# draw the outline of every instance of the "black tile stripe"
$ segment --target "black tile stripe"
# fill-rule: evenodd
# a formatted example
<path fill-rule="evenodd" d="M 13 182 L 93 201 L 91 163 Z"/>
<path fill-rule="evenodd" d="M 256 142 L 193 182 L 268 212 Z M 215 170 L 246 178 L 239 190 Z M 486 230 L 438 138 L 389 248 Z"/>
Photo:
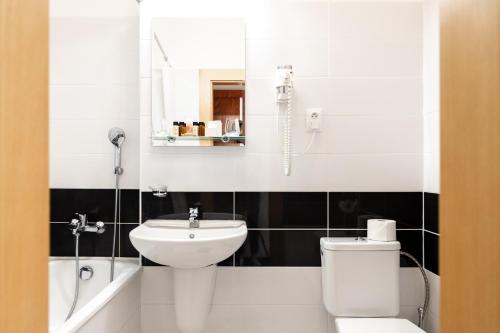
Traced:
<path fill-rule="evenodd" d="M 396 230 L 396 236 L 397 240 L 401 243 L 401 250 L 410 254 L 416 258 L 421 265 L 423 264 L 422 257 L 423 248 L 422 247 L 422 230 Z M 413 261 L 408 258 L 404 256 L 400 256 L 400 267 L 416 267 Z"/>
<path fill-rule="evenodd" d="M 425 264 L 425 268 L 438 275 L 439 275 L 439 236 L 429 232 L 425 231 L 424 234 L 424 248 Z"/>
<path fill-rule="evenodd" d="M 67 224 L 77 212 L 87 214 L 89 221 L 93 223 L 99 220 L 105 222 L 106 230 L 103 234 L 87 233 L 80 233 L 80 256 L 87 256 L 110 257 L 112 250 L 113 229 L 115 189 L 51 189 L 50 220 L 56 223 L 50 223 L 51 241 L 50 256 L 74 256 L 75 252 L 74 245 L 74 237 L 68 229 Z M 128 237 L 129 232 L 139 224 L 139 189 L 121 189 L 120 193 L 121 211 L 121 223 L 118 227 L 116 248 L 115 252 L 117 256 L 128 257 L 137 257 L 138 253 L 132 246 Z"/>
<path fill-rule="evenodd" d="M 320 266 L 321 264 L 319 241 L 321 237 L 326 237 L 327 231 L 313 230 L 249 230 L 247 238 L 245 242 L 242 246 L 235 254 L 235 262 L 236 266 L 286 266 L 309 267 Z"/>
<path fill-rule="evenodd" d="M 424 228 L 435 233 L 439 233 L 439 194 L 424 192 Z"/>
<path fill-rule="evenodd" d="M 79 256 L 110 257 L 112 252 L 112 245 L 114 225 L 106 225 L 106 229 L 104 233 L 100 234 L 92 233 L 81 233 L 79 241 Z M 75 256 L 75 238 L 65 223 L 50 223 L 50 256 Z M 116 244 L 115 250 L 118 255 L 118 244 Z"/>
<path fill-rule="evenodd" d="M 68 222 L 73 218 L 75 213 L 84 213 L 88 215 L 89 221 L 93 221 L 114 222 L 114 213 L 115 189 L 50 189 L 50 222 Z M 121 201 L 121 222 L 128 223 L 138 223 L 139 217 L 139 190 L 135 189 L 120 189 Z"/>
<path fill-rule="evenodd" d="M 383 218 L 396 220 L 398 229 L 422 229 L 422 192 L 330 192 L 329 196 L 330 228 L 366 229 L 367 225 L 367 220 L 371 218 Z"/>
<path fill-rule="evenodd" d="M 235 195 L 235 213 L 246 221 L 249 228 L 319 228 L 327 228 L 327 192 L 236 192 Z"/>
<path fill-rule="evenodd" d="M 200 212 L 200 219 L 234 219 L 233 202 L 233 192 L 169 192 L 165 198 L 154 197 L 151 192 L 142 192 L 142 220 L 143 222 L 149 219 L 188 219 L 189 208 L 198 207 Z"/>
<path fill-rule="evenodd" d="M 174 218 L 187 219 L 187 214 L 190 207 L 199 207 L 202 214 L 201 218 L 210 219 L 229 219 L 238 218 L 245 219 L 249 228 L 248 238 L 238 252 L 218 265 L 226 266 L 320 266 L 319 239 L 326 236 L 329 221 L 331 237 L 345 237 L 366 236 L 366 223 L 369 217 L 392 218 L 398 221 L 397 239 L 401 242 L 403 250 L 413 254 L 421 263 L 422 259 L 422 231 L 405 229 L 422 229 L 422 193 L 412 192 L 256 192 L 170 192 L 166 198 L 156 198 L 149 192 L 141 192 L 143 220 L 158 218 Z M 114 189 L 51 189 L 51 222 L 67 222 L 76 211 L 88 213 L 90 221 L 102 220 L 109 223 L 113 220 L 114 208 Z M 131 224 L 120 224 L 120 248 L 118 253 L 126 257 L 137 257 L 139 254 L 131 244 L 128 234 L 138 224 L 139 190 L 122 190 L 122 222 Z M 81 239 L 80 252 L 86 256 L 111 256 L 112 225 L 107 224 L 108 229 L 103 235 L 84 234 Z M 51 223 L 51 256 L 74 256 L 74 240 L 65 223 Z M 407 260 L 401 257 L 401 266 L 414 266 Z M 143 257 L 143 265 L 157 265 Z M 425 239 L 426 247 L 431 239 Z M 430 259 L 426 266 L 434 262 Z"/>

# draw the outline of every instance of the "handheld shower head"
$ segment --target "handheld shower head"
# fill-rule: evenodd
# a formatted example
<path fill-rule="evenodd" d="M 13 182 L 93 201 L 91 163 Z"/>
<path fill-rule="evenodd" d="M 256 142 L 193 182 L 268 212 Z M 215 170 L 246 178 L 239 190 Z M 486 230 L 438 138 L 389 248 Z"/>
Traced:
<path fill-rule="evenodd" d="M 118 148 L 120 148 L 125 139 L 125 133 L 123 129 L 116 127 L 114 127 L 109 130 L 108 135 L 110 142 Z"/>
<path fill-rule="evenodd" d="M 123 143 L 125 139 L 125 133 L 123 129 L 116 127 L 112 127 L 108 132 L 108 137 L 111 143 L 116 147 L 115 150 L 115 174 L 120 176 L 123 172 L 123 168 L 121 168 L 121 146 Z"/>

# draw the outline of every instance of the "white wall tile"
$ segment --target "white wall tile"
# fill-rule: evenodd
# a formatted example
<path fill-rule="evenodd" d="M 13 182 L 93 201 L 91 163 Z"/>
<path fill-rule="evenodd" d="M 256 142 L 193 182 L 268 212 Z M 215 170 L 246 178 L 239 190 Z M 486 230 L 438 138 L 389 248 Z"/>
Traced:
<path fill-rule="evenodd" d="M 430 298 L 429 313 L 433 315 L 437 318 L 439 317 L 440 311 L 440 276 L 434 273 L 427 270 L 426 269 L 426 273 L 428 277 L 430 286 Z"/>
<path fill-rule="evenodd" d="M 382 2 L 378 3 L 354 2 L 332 2 L 330 12 L 331 68 L 331 73 L 336 76 L 420 76 L 422 67 L 422 11 L 420 3 Z"/>
<path fill-rule="evenodd" d="M 49 11 L 50 17 L 113 17 L 117 16 L 119 17 L 130 16 L 135 17 L 138 21 L 139 11 L 139 7 L 136 0 L 108 0 L 104 1 L 100 0 L 49 0 Z"/>
<path fill-rule="evenodd" d="M 139 52 L 138 47 L 139 29 L 138 7 L 134 0 L 126 1 L 111 14 L 110 7 L 119 5 L 115 2 L 98 5 L 93 2 L 85 5 L 80 1 L 73 0 L 64 4 L 59 1 L 51 3 L 54 15 L 51 19 L 50 42 L 51 57 L 50 80 L 50 186 L 54 188 L 114 188 L 114 149 L 107 137 L 108 129 L 115 126 L 124 128 L 127 138 L 123 147 L 123 166 L 125 171 L 121 179 L 121 187 L 126 188 L 137 188 L 139 180 L 139 81 Z M 127 11 L 131 9 L 129 1 L 134 3 L 135 16 L 128 16 Z"/>
<path fill-rule="evenodd" d="M 423 190 L 427 192 L 439 193 L 440 189 L 440 112 L 439 108 L 440 100 L 439 93 L 440 89 L 439 56 L 439 2 L 436 0 L 427 0 L 423 2 L 423 107 L 424 129 L 423 139 L 424 143 L 424 188 Z"/>
<path fill-rule="evenodd" d="M 149 266 L 143 267 L 141 283 L 141 304 L 174 304 L 173 285 L 173 273 L 171 267 Z"/>
<path fill-rule="evenodd" d="M 115 184 L 114 169 L 114 156 L 111 154 L 82 154 L 60 155 L 50 153 L 50 167 L 49 182 L 50 188 L 94 188 L 99 189 L 114 188 Z M 135 189 L 139 187 L 139 181 L 138 177 L 139 171 L 139 162 L 136 157 L 130 159 L 125 157 L 127 150 L 124 150 L 124 161 L 123 166 L 125 170 L 120 179 L 120 184 L 121 188 L 130 189 Z M 125 160 L 129 161 L 126 164 Z"/>
<path fill-rule="evenodd" d="M 214 296 L 213 305 L 292 305 L 322 305 L 321 268 L 316 267 L 218 267 L 216 287 Z M 141 304 L 174 304 L 172 268 L 168 267 L 143 267 Z"/>
<path fill-rule="evenodd" d="M 150 147 L 150 129 L 149 110 L 141 110 L 141 149 L 142 189 L 155 182 L 169 184 L 171 190 L 335 190 L 344 189 L 365 191 L 390 190 L 422 190 L 422 80 L 421 76 L 422 18 L 420 3 L 339 3 L 326 1 L 265 0 L 261 1 L 240 1 L 239 6 L 227 5 L 219 16 L 244 16 L 247 23 L 246 67 L 247 73 L 247 146 L 243 148 L 204 148 Z M 276 64 L 291 63 L 294 67 L 295 79 L 292 139 L 293 152 L 291 177 L 283 177 L 280 127 L 276 120 L 277 109 L 274 93 L 274 73 Z M 194 0 L 178 4 L 175 0 L 161 1 L 152 0 L 141 5 L 141 49 L 143 85 L 141 95 L 149 99 L 150 89 L 144 82 L 150 76 L 148 63 L 150 48 L 150 18 L 156 16 L 215 16 L 213 8 L 205 8 L 206 4 Z M 324 116 L 322 131 L 317 134 L 309 153 L 303 154 L 312 136 L 305 128 L 305 108 L 322 107 Z M 356 62 L 358 49 L 372 56 L 360 65 Z M 207 165 L 216 161 L 223 162 L 225 173 L 221 175 L 220 166 Z M 345 64 L 335 62 L 343 57 L 349 61 Z M 329 114 L 360 117 L 328 117 Z M 142 102 L 143 108 L 149 109 L 149 102 Z M 396 20 L 387 20 L 396 15 Z"/>
<path fill-rule="evenodd" d="M 422 122 L 421 117 L 417 116 L 381 116 L 332 116 L 326 117 L 327 130 L 331 133 L 328 146 L 331 153 L 350 154 L 405 153 L 419 154 L 421 152 Z"/>
<path fill-rule="evenodd" d="M 152 52 L 151 47 L 152 47 L 151 40 L 140 40 L 139 44 L 140 50 L 140 75 L 141 79 L 144 78 L 151 78 L 151 66 L 152 62 L 151 53 Z"/>
<path fill-rule="evenodd" d="M 138 119 L 138 112 L 137 112 L 139 97 L 137 84 L 114 84 L 112 85 L 54 85 L 50 86 L 50 118 L 64 119 L 65 118 L 80 119 L 91 118 L 98 122 L 101 119 Z"/>
<path fill-rule="evenodd" d="M 422 156 L 419 154 L 379 154 L 377 155 L 331 155 L 328 170 L 330 170 L 329 184 L 331 188 L 335 189 L 339 186 L 343 187 L 348 186 L 353 190 L 357 188 L 361 189 L 367 187 L 378 188 L 380 192 L 387 188 L 399 188 L 400 191 L 420 191 L 422 187 Z"/>
<path fill-rule="evenodd" d="M 322 305 L 321 268 L 317 267 L 244 267 L 237 268 L 223 267 L 218 267 L 217 284 L 214 299 L 214 304 L 255 305 L 288 305 L 292 304 L 299 305 Z"/>
<path fill-rule="evenodd" d="M 420 77 L 401 78 L 375 77 L 368 78 L 364 77 L 360 78 L 346 77 L 338 78 L 334 77 L 329 80 L 329 106 L 328 111 L 330 114 L 351 115 L 386 115 L 390 114 L 405 115 L 422 115 L 422 81 Z"/>
<path fill-rule="evenodd" d="M 141 333 L 141 320 L 140 307 L 137 312 L 139 313 L 137 313 L 132 315 L 125 324 L 119 331 L 119 333 Z"/>
<path fill-rule="evenodd" d="M 403 306 L 412 307 L 416 313 L 418 306 L 423 305 L 425 298 L 425 287 L 421 273 L 418 268 L 400 268 L 400 272 L 399 276 L 400 282 L 400 305 Z"/>
<path fill-rule="evenodd" d="M 427 113 L 423 115 L 424 132 L 423 139 L 424 144 L 424 148 L 423 153 L 430 153 L 439 152 L 440 136 L 440 125 L 439 112 L 430 112 L 432 113 Z"/>
<path fill-rule="evenodd" d="M 295 40 L 289 39 L 248 39 L 246 46 L 246 74 L 248 78 L 274 77 L 275 70 L 277 65 L 286 64 L 292 64 L 295 75 L 299 77 L 307 77 L 328 76 L 328 40 L 312 39 Z"/>
<path fill-rule="evenodd" d="M 301 333 L 305 332 L 316 333 L 322 333 L 326 332 L 327 326 L 327 316 L 325 311 L 322 306 L 314 305 L 214 305 L 211 312 L 204 332 L 209 333 L 273 333 L 278 332 Z M 145 305 L 142 309 L 142 333 L 155 333 L 160 332 L 179 333 L 175 323 L 175 311 L 173 305 Z"/>
<path fill-rule="evenodd" d="M 148 187 L 152 185 L 165 184 L 169 185 L 169 190 L 174 191 L 205 189 L 213 191 L 233 191 L 235 184 L 239 182 L 235 174 L 235 160 L 234 156 L 227 154 L 158 154 L 154 155 L 141 155 L 141 188 L 149 191 Z"/>
<path fill-rule="evenodd" d="M 247 38 L 252 39 L 328 39 L 328 14 L 329 0 L 305 1 L 296 1 L 278 0 L 262 2 L 252 11 L 247 14 Z"/>
<path fill-rule="evenodd" d="M 52 119 L 50 122 L 50 152 L 58 155 L 73 154 L 104 154 L 113 155 L 115 147 L 108 139 L 108 130 L 113 127 L 119 127 L 125 130 L 126 138 L 122 146 L 123 162 L 123 167 L 126 168 L 127 164 L 137 159 L 137 154 L 139 146 L 139 131 L 137 119 L 81 119 Z"/>
<path fill-rule="evenodd" d="M 137 45 L 138 35 L 138 25 L 137 18 L 103 18 L 87 17 L 83 18 L 75 17 L 51 18 L 50 23 L 50 83 L 54 85 L 63 85 L 102 84 L 106 83 L 111 84 L 137 84 L 138 49 Z"/>
<path fill-rule="evenodd" d="M 152 102 L 152 83 L 150 78 L 141 78 L 140 81 L 140 116 L 147 115 L 151 118 Z"/>
<path fill-rule="evenodd" d="M 212 311 L 207 326 L 207 332 L 266 332 L 272 329 L 277 332 L 333 332 L 333 318 L 328 318 L 323 306 L 321 278 L 321 268 L 317 267 L 219 267 Z M 142 305 L 143 333 L 164 331 L 176 333 L 173 299 L 171 267 L 144 267 L 142 286 Z M 417 307 L 423 303 L 424 288 L 420 271 L 416 268 L 402 268 L 400 272 L 401 310 L 400 316 L 417 322 Z M 283 312 L 288 312 L 290 316 L 285 316 Z M 272 324 L 269 318 L 274 318 Z"/>

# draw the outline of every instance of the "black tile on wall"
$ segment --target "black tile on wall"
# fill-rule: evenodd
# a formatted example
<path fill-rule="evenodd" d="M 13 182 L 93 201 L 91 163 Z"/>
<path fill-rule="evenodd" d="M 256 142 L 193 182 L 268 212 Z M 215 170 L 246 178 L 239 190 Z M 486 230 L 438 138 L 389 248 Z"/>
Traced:
<path fill-rule="evenodd" d="M 86 213 L 90 222 L 98 221 L 109 222 L 114 222 L 114 213 L 115 189 L 50 189 L 50 222 L 69 222 L 75 215 L 75 213 Z M 121 215 L 121 222 L 130 223 L 137 223 L 139 218 L 139 190 L 133 189 L 120 189 Z"/>
<path fill-rule="evenodd" d="M 167 196 L 163 198 L 153 196 L 151 192 L 142 192 L 142 220 L 143 222 L 149 219 L 187 219 L 189 214 L 189 208 L 198 207 L 201 214 L 200 219 L 234 219 L 233 204 L 233 192 L 169 192 Z"/>
<path fill-rule="evenodd" d="M 366 229 L 367 225 L 367 220 L 373 218 L 383 218 L 397 220 L 397 229 L 413 229 L 422 228 L 422 192 L 332 192 L 329 194 L 330 200 L 330 228 Z"/>
<path fill-rule="evenodd" d="M 425 229 L 439 234 L 439 194 L 424 192 L 424 225 Z"/>
<path fill-rule="evenodd" d="M 424 232 L 424 248 L 425 264 L 425 268 L 429 270 L 434 273 L 439 275 L 439 236 L 428 232 Z"/>
<path fill-rule="evenodd" d="M 245 242 L 235 255 L 235 266 L 299 266 L 297 267 L 321 266 L 320 249 L 320 237 L 326 237 L 326 231 L 316 230 L 249 230 L 247 238 Z"/>
<path fill-rule="evenodd" d="M 80 234 L 79 241 L 79 255 L 82 256 L 110 257 L 112 253 L 113 232 L 114 228 L 112 224 L 105 224 L 106 229 L 104 233 L 100 234 L 84 232 Z M 75 256 L 75 238 L 69 229 L 66 223 L 50 223 L 50 256 Z M 118 241 L 115 245 L 115 253 L 118 254 Z"/>
<path fill-rule="evenodd" d="M 136 258 L 139 257 L 139 253 L 134 247 L 131 242 L 129 237 L 129 233 L 135 228 L 139 226 L 139 224 L 121 224 L 119 225 L 120 229 L 120 251 L 119 253 L 121 257 L 132 257 Z"/>
<path fill-rule="evenodd" d="M 241 215 L 247 222 L 249 228 L 327 228 L 327 192 L 235 192 L 235 211 L 237 215 Z"/>
<path fill-rule="evenodd" d="M 396 236 L 397 240 L 401 243 L 401 251 L 407 252 L 414 257 L 422 265 L 422 231 L 418 230 L 396 230 Z M 416 267 L 416 264 L 410 259 L 404 256 L 400 256 L 400 267 Z"/>

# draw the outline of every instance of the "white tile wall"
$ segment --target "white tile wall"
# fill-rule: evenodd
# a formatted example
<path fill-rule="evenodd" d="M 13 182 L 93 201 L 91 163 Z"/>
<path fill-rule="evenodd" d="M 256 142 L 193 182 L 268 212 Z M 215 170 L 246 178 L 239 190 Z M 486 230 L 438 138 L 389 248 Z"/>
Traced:
<path fill-rule="evenodd" d="M 149 100 L 141 102 L 141 186 L 145 191 L 152 184 L 167 184 L 172 191 L 193 190 L 210 191 L 227 190 L 314 191 L 318 190 L 385 191 L 420 191 L 423 183 L 422 122 L 422 5 L 419 1 L 341 2 L 325 0 L 305 1 L 296 0 L 216 1 L 209 6 L 203 1 L 147 0 L 141 4 L 141 98 Z M 247 99 L 247 146 L 243 148 L 175 148 L 150 148 L 150 49 L 151 45 L 150 22 L 154 16 L 244 16 L 247 23 L 246 41 Z M 274 68 L 279 63 L 292 63 L 296 75 L 293 131 L 293 156 L 292 177 L 283 177 L 281 167 L 280 131 L 277 125 L 273 86 Z M 305 129 L 305 109 L 319 106 L 324 112 L 323 131 L 316 136 L 313 146 L 307 154 L 303 154 L 312 135 Z"/>
<path fill-rule="evenodd" d="M 439 193 L 440 189 L 439 185 L 440 179 L 439 173 L 440 163 L 440 111 L 439 84 L 440 80 L 439 67 L 439 5 L 437 0 L 426 0 L 423 5 L 423 120 L 424 134 L 423 138 L 424 144 L 424 183 L 423 188 L 425 192 Z"/>
<path fill-rule="evenodd" d="M 299 332 L 322 333 L 333 332 L 333 322 L 324 309 L 322 298 L 321 268 L 291 267 L 241 267 L 237 268 L 219 267 L 212 311 L 207 326 L 207 332 L 243 332 L 247 333 L 264 332 Z M 176 332 L 171 269 L 166 267 L 144 267 L 142 279 L 142 332 Z M 424 287 L 420 273 L 417 268 L 402 268 L 400 272 L 401 308 L 401 316 L 416 322 L 417 307 L 423 302 Z"/>
<path fill-rule="evenodd" d="M 423 130 L 423 192 L 440 193 L 440 99 L 439 95 L 440 87 L 439 50 L 440 46 L 439 35 L 439 5 L 438 0 L 425 0 L 423 4 Z M 440 288 L 440 280 L 439 276 L 429 271 L 427 271 L 431 286 L 431 302 L 429 311 L 426 322 L 426 331 L 429 333 L 439 333 L 439 310 Z"/>
<path fill-rule="evenodd" d="M 125 171 L 121 180 L 121 188 L 138 188 L 139 184 L 139 54 L 138 50 L 139 30 L 138 6 L 135 0 L 91 1 L 72 0 L 68 1 L 52 0 L 51 4 L 50 37 L 50 188 L 114 188 L 114 148 L 108 140 L 107 135 L 109 128 L 116 126 L 121 127 L 125 130 L 127 138 L 123 146 L 123 166 Z"/>
<path fill-rule="evenodd" d="M 440 279 L 439 275 L 437 275 L 427 270 L 426 271 L 429 279 L 430 287 L 430 294 L 431 294 L 429 310 L 425 324 L 426 331 L 429 333 L 439 333 L 440 304 Z"/>

